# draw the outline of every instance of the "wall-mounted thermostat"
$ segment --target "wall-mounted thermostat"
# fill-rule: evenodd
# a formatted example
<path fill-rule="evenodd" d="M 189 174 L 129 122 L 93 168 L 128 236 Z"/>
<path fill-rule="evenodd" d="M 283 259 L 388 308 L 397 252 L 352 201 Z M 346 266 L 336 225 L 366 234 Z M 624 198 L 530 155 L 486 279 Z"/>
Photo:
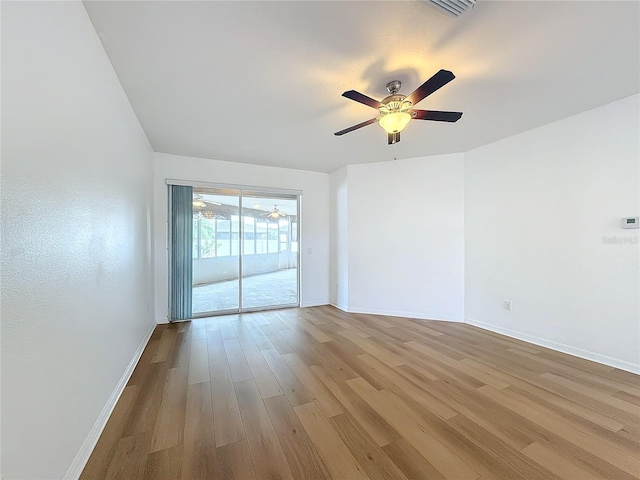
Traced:
<path fill-rule="evenodd" d="M 622 218 L 622 228 L 625 229 L 636 229 L 640 228 L 640 220 L 639 222 L 640 217 L 624 217 L 626 218 Z"/>

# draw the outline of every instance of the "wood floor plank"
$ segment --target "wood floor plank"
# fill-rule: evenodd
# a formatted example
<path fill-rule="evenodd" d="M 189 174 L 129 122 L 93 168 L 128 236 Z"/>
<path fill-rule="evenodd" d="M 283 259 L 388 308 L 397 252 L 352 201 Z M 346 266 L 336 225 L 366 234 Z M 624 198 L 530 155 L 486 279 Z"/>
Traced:
<path fill-rule="evenodd" d="M 421 389 L 391 368 L 385 365 L 375 358 L 369 355 L 358 356 L 358 360 L 367 365 L 398 388 L 404 393 L 423 405 L 427 407 L 443 418 L 446 419 L 454 417 L 458 412 L 437 398 L 433 396 L 426 390 Z"/>
<path fill-rule="evenodd" d="M 458 416 L 444 421 L 411 399 L 403 400 L 399 391 L 390 392 L 384 391 L 379 393 L 390 407 L 395 407 L 416 422 L 423 431 L 435 438 L 475 471 L 480 473 L 483 478 L 496 480 L 526 478 L 543 478 L 551 480 L 555 478 L 552 473 L 528 459 L 523 459 L 517 450 L 512 448 L 507 444 L 464 416 Z"/>
<path fill-rule="evenodd" d="M 165 328 L 161 336 L 158 348 L 152 360 L 152 363 L 160 362 L 164 362 L 170 359 L 171 354 L 175 343 L 177 332 L 177 325 L 172 324 Z"/>
<path fill-rule="evenodd" d="M 417 366 L 413 366 L 404 364 L 394 368 L 394 370 L 401 374 L 410 381 L 414 383 L 424 390 L 428 390 L 430 388 L 432 381 L 440 379 L 439 377 Z"/>
<path fill-rule="evenodd" d="M 326 416 L 330 417 L 344 413 L 344 409 L 328 388 L 322 383 L 302 360 L 294 353 L 282 356 L 287 363 L 295 375 L 300 381 L 311 395 L 313 399 Z"/>
<path fill-rule="evenodd" d="M 356 478 L 414 480 L 595 479 L 640 480 L 640 376 L 464 324 L 343 312 L 331 306 L 321 306 L 229 315 L 161 325 L 155 328 L 79 479 L 100 480 L 107 478 L 156 479 L 321 479 L 348 480 Z"/>
<path fill-rule="evenodd" d="M 405 476 L 402 472 L 385 453 L 368 435 L 348 413 L 344 413 L 328 419 L 356 460 L 363 468 L 367 475 L 373 480 L 383 480 L 392 479 L 407 480 Z"/>
<path fill-rule="evenodd" d="M 131 376 L 126 385 L 142 385 L 146 377 L 153 359 L 158 348 L 160 341 L 159 339 L 149 341 Z"/>
<path fill-rule="evenodd" d="M 130 412 L 127 423 L 123 431 L 122 437 L 134 435 L 152 430 L 155 426 L 162 398 L 168 371 L 166 362 L 150 363 L 146 378 L 141 386 L 133 407 Z"/>
<path fill-rule="evenodd" d="M 130 385 L 125 388 L 108 421 L 80 477 L 81 480 L 100 479 L 105 478 L 118 443 L 121 437 L 133 406 L 140 389 L 140 385 Z"/>
<path fill-rule="evenodd" d="M 235 383 L 234 385 L 241 413 L 253 464 L 257 478 L 268 478 L 289 479 L 293 480 L 293 476 L 263 401 L 253 379 Z"/>
<path fill-rule="evenodd" d="M 476 480 L 480 475 L 455 455 L 433 436 L 426 433 L 410 418 L 402 412 L 394 408 L 389 408 L 387 401 L 380 396 L 378 391 L 362 379 L 347 380 L 347 384 L 375 410 L 379 413 L 422 455 L 448 479 L 471 480 Z"/>
<path fill-rule="evenodd" d="M 629 393 L 625 391 L 619 391 L 615 393 L 614 392 L 613 396 L 619 399 L 627 402 L 638 407 L 640 407 L 640 396 Z"/>
<path fill-rule="evenodd" d="M 361 355 L 366 354 L 366 352 L 347 340 L 341 337 L 335 341 L 323 343 L 323 347 L 332 354 L 332 358 L 337 359 L 342 363 L 349 366 L 349 369 L 356 373 L 350 378 L 362 377 L 369 383 L 379 390 L 386 388 L 392 385 L 390 381 L 368 365 L 361 362 L 354 362 L 354 359 Z"/>
<path fill-rule="evenodd" d="M 572 427 L 556 417 L 552 417 L 525 404 L 506 395 L 504 390 L 498 391 L 489 386 L 484 386 L 478 390 L 485 395 L 503 404 L 515 412 L 567 440 L 577 445 L 581 448 L 595 455 L 601 455 L 608 462 L 633 476 L 638 476 L 640 472 L 640 464 L 637 458 L 610 446 L 598 439 Z"/>
<path fill-rule="evenodd" d="M 275 348 L 265 333 L 255 321 L 245 323 L 247 329 L 250 333 L 257 347 L 261 350 L 271 349 Z"/>
<path fill-rule="evenodd" d="M 577 464 L 566 459 L 554 452 L 537 443 L 533 443 L 522 450 L 521 452 L 539 464 L 552 471 L 561 478 L 569 479 L 594 480 L 598 478 L 582 468 Z"/>
<path fill-rule="evenodd" d="M 344 330 L 339 332 L 339 334 L 346 338 L 378 360 L 390 367 L 395 367 L 403 364 L 404 362 L 401 358 L 378 345 L 370 339 L 364 338 L 364 339 L 359 336 L 354 334 L 351 330 Z"/>
<path fill-rule="evenodd" d="M 630 413 L 635 416 L 640 416 L 640 406 L 634 405 L 613 396 L 606 392 L 584 386 L 578 382 L 574 381 L 552 373 L 545 373 L 540 376 L 574 391 L 585 395 L 591 398 L 624 412 Z"/>
<path fill-rule="evenodd" d="M 246 480 L 255 480 L 255 474 L 252 462 L 249 461 L 250 457 L 250 452 L 246 440 L 241 441 L 229 444 L 217 448 L 217 455 L 220 477 L 223 479 Z"/>
<path fill-rule="evenodd" d="M 219 317 L 211 317 L 204 319 L 205 324 L 205 328 L 207 332 L 212 331 L 219 331 L 220 329 L 218 318 Z"/>
<path fill-rule="evenodd" d="M 331 477 L 324 463 L 320 457 L 312 442 L 288 401 L 284 395 L 266 398 L 264 402 L 284 453 L 294 478 L 299 479 L 330 479 Z"/>
<path fill-rule="evenodd" d="M 214 436 L 214 423 L 210 382 L 201 382 L 187 386 L 187 409 L 186 414 L 183 447 L 183 457 L 181 469 L 181 479 L 186 480 L 201 480 L 218 478 L 218 473 L 216 457 L 216 446 Z"/>
<path fill-rule="evenodd" d="M 321 343 L 328 342 L 333 339 L 319 328 L 311 323 L 305 320 L 301 320 L 299 323 L 302 327 L 305 330 L 319 342 Z"/>
<path fill-rule="evenodd" d="M 211 387 L 215 433 L 216 447 L 219 447 L 245 439 L 245 434 L 244 429 L 230 371 L 227 364 L 210 367 L 210 383 Z"/>
<path fill-rule="evenodd" d="M 179 331 L 179 325 L 177 329 L 176 337 L 169 364 L 169 368 L 176 368 L 189 365 L 190 360 L 191 338 L 190 332 L 186 331 Z"/>
<path fill-rule="evenodd" d="M 268 318 L 271 325 L 278 331 L 284 330 L 290 328 L 279 318 L 277 310 L 274 312 L 269 312 Z"/>
<path fill-rule="evenodd" d="M 153 433 L 150 452 L 154 452 L 176 446 L 182 444 L 184 431 L 186 408 L 186 399 L 188 375 L 188 367 L 181 367 L 174 369 L 170 369 L 168 373 L 167 379 L 157 419 Z"/>
<path fill-rule="evenodd" d="M 204 340 L 198 340 L 192 341 L 190 355 L 190 359 L 188 377 L 188 383 L 189 385 L 197 383 L 208 382 L 209 380 L 209 367 L 207 347 L 206 339 Z"/>
<path fill-rule="evenodd" d="M 640 428 L 640 415 L 636 415 L 621 410 L 615 407 L 601 401 L 593 398 L 593 396 L 580 393 L 556 382 L 547 379 L 541 376 L 528 379 L 528 383 L 533 384 L 543 389 L 551 392 L 570 401 L 577 403 L 591 410 L 598 412 L 623 424 L 636 426 Z M 522 384 L 518 384 L 519 388 L 523 388 Z"/>
<path fill-rule="evenodd" d="M 312 397 L 293 373 L 276 349 L 261 351 L 264 357 L 279 383 L 291 404 L 295 406 L 311 402 L 313 399 Z"/>
<path fill-rule="evenodd" d="M 284 393 L 277 380 L 256 344 L 248 347 L 243 348 L 243 351 L 252 373 L 254 379 L 263 399 L 283 394 Z"/>
<path fill-rule="evenodd" d="M 363 468 L 357 461 L 326 418 L 314 402 L 294 407 L 295 412 L 313 442 L 326 466 L 333 477 L 337 479 L 364 480 L 369 479 Z"/>
<path fill-rule="evenodd" d="M 219 318 L 219 326 L 221 334 L 223 340 L 237 339 L 236 333 L 231 323 L 235 316 L 227 316 Z"/>
<path fill-rule="evenodd" d="M 430 392 L 435 396 L 443 401 L 447 401 L 451 407 L 507 444 L 518 451 L 534 442 L 536 432 L 531 432 L 519 424 L 508 409 L 494 402 L 485 401 L 484 397 L 476 391 L 463 388 L 459 385 L 454 385 L 445 379 L 433 383 Z"/>
<path fill-rule="evenodd" d="M 459 456 L 468 464 L 482 475 L 486 480 L 500 480 L 504 478 L 517 479 L 542 478 L 550 480 L 562 480 L 544 465 L 539 464 L 529 458 L 523 458 L 522 454 L 492 435 L 481 427 L 464 416 L 460 416 L 449 420 L 447 424 L 448 431 L 443 435 L 445 444 L 456 449 Z"/>
<path fill-rule="evenodd" d="M 236 336 L 241 347 L 245 347 L 255 345 L 255 341 L 252 336 L 244 321 L 240 321 L 238 322 L 233 322 L 231 326 L 235 329 Z"/>
<path fill-rule="evenodd" d="M 191 333 L 191 337 L 192 341 L 206 340 L 206 324 L 201 321 L 189 321 L 189 332 Z"/>
<path fill-rule="evenodd" d="M 292 347 L 280 333 L 279 331 L 275 329 L 272 325 L 264 325 L 260 327 L 273 345 L 276 349 L 282 355 L 294 352 L 294 350 Z"/>
<path fill-rule="evenodd" d="M 315 365 L 310 367 L 323 384 L 329 389 L 342 405 L 377 444 L 379 446 L 384 446 L 396 439 L 402 438 L 385 420 L 357 395 L 353 395 L 350 388 L 343 382 L 339 379 L 334 378 L 322 367 Z"/>
<path fill-rule="evenodd" d="M 206 334 L 208 361 L 209 366 L 221 365 L 228 363 L 228 361 L 222 337 L 220 330 L 208 330 Z"/>
<path fill-rule="evenodd" d="M 181 478 L 182 457 L 183 455 L 181 444 L 173 447 L 151 453 L 147 457 L 146 463 L 144 469 L 144 475 L 143 480 L 175 480 Z"/>
<path fill-rule="evenodd" d="M 630 441 L 623 439 L 614 432 L 605 429 L 594 423 L 580 416 L 558 408 L 553 405 L 549 405 L 545 398 L 533 397 L 526 392 L 513 386 L 503 390 L 506 395 L 539 411 L 543 411 L 551 418 L 557 419 L 561 423 L 570 427 L 589 436 L 597 436 L 602 443 L 628 453 L 633 456 L 640 452 L 640 442 L 634 440 Z"/>
<path fill-rule="evenodd" d="M 122 438 L 119 442 L 105 478 L 109 480 L 126 480 L 134 478 L 142 478 L 144 474 L 144 468 L 146 463 L 151 436 L 151 432 L 147 431 L 142 433 Z"/>
<path fill-rule="evenodd" d="M 235 382 L 241 381 L 253 378 L 251 371 L 239 342 L 236 338 L 224 339 L 224 344 L 229 366 L 234 383 Z"/>
<path fill-rule="evenodd" d="M 515 386 L 510 386 L 511 390 L 516 392 L 539 403 L 555 413 L 566 417 L 576 416 L 580 417 L 588 422 L 601 426 L 613 432 L 617 432 L 623 428 L 624 424 L 591 408 L 586 407 L 578 403 L 569 400 L 563 397 L 547 391 L 537 386 L 527 382 L 517 382 Z"/>
<path fill-rule="evenodd" d="M 444 476 L 409 444 L 403 437 L 382 447 L 381 447 L 386 454 L 403 473 L 409 480 L 413 479 L 446 480 Z"/>
<path fill-rule="evenodd" d="M 269 325 L 270 323 L 269 319 L 268 319 L 264 313 L 256 312 L 251 315 L 252 320 L 259 326 L 264 325 Z"/>

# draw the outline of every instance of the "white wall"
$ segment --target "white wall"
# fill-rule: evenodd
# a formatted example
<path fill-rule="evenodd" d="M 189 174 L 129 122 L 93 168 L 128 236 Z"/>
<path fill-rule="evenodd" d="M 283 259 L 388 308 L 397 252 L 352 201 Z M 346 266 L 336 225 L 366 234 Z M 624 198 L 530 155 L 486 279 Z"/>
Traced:
<path fill-rule="evenodd" d="M 468 322 L 624 368 L 640 371 L 640 276 L 638 230 L 622 230 L 620 224 L 621 216 L 639 216 L 640 204 L 639 169 L 639 97 L 637 95 L 465 153 L 466 277 L 466 315 Z M 504 311 L 503 300 L 513 301 L 513 312 Z M 625 243 L 606 243 L 614 237 Z"/>
<path fill-rule="evenodd" d="M 464 317 L 464 196 L 463 154 L 452 154 L 381 163 L 351 165 L 347 167 L 348 188 L 348 310 L 440 320 L 462 321 Z"/>
<path fill-rule="evenodd" d="M 167 322 L 168 297 L 167 288 L 168 280 L 167 253 L 167 226 L 168 204 L 166 179 L 176 179 L 197 182 L 204 182 L 296 190 L 302 191 L 301 240 L 300 246 L 302 287 L 301 296 L 301 306 L 309 306 L 329 303 L 329 175 L 325 173 L 251 165 L 207 159 L 156 153 L 155 158 L 154 201 L 155 209 L 155 259 L 155 303 L 156 321 Z"/>
<path fill-rule="evenodd" d="M 3 2 L 2 7 L 2 352 L 2 479 L 58 479 L 64 477 L 140 346 L 153 325 L 150 242 L 152 189 L 152 151 L 83 7 L 80 2 Z"/>
<path fill-rule="evenodd" d="M 330 303 L 344 310 L 348 310 L 349 293 L 348 288 L 348 227 L 348 208 L 348 177 L 347 166 L 331 173 L 330 186 L 331 226 L 331 294 Z"/>

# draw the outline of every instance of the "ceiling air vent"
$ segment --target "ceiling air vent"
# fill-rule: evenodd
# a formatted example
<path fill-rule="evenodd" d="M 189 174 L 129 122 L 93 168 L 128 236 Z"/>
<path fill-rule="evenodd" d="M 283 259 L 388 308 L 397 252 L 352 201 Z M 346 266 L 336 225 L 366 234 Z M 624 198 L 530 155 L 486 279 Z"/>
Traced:
<path fill-rule="evenodd" d="M 457 16 L 458 16 L 473 8 L 476 4 L 476 0 L 429 0 L 434 4 L 440 7 Z"/>

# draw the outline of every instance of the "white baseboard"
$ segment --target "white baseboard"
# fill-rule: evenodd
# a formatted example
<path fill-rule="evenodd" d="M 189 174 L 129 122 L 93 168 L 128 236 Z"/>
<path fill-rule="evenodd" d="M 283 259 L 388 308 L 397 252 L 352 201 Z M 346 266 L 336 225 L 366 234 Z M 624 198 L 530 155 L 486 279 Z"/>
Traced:
<path fill-rule="evenodd" d="M 465 320 L 450 314 L 435 314 L 420 312 L 389 310 L 371 308 L 351 307 L 345 309 L 335 306 L 349 313 L 356 313 L 380 315 L 411 318 L 415 319 L 430 320 L 457 322 L 461 323 Z"/>
<path fill-rule="evenodd" d="M 479 321 L 469 318 L 465 318 L 465 323 L 490 331 L 501 334 L 564 353 L 606 365 L 640 375 L 640 365 L 629 362 L 575 347 L 550 340 L 535 336 L 515 331 Z"/>
<path fill-rule="evenodd" d="M 148 330 L 133 356 L 133 357 L 105 405 L 72 463 L 64 477 L 65 480 L 77 480 L 80 476 L 105 426 L 140 358 L 157 324 L 153 323 Z"/>
<path fill-rule="evenodd" d="M 301 302 L 300 306 L 301 308 L 327 305 L 330 303 L 325 299 L 323 300 L 315 300 L 305 301 Z"/>
<path fill-rule="evenodd" d="M 344 312 L 348 312 L 347 306 L 342 304 L 336 303 L 330 303 L 328 304 Z"/>

